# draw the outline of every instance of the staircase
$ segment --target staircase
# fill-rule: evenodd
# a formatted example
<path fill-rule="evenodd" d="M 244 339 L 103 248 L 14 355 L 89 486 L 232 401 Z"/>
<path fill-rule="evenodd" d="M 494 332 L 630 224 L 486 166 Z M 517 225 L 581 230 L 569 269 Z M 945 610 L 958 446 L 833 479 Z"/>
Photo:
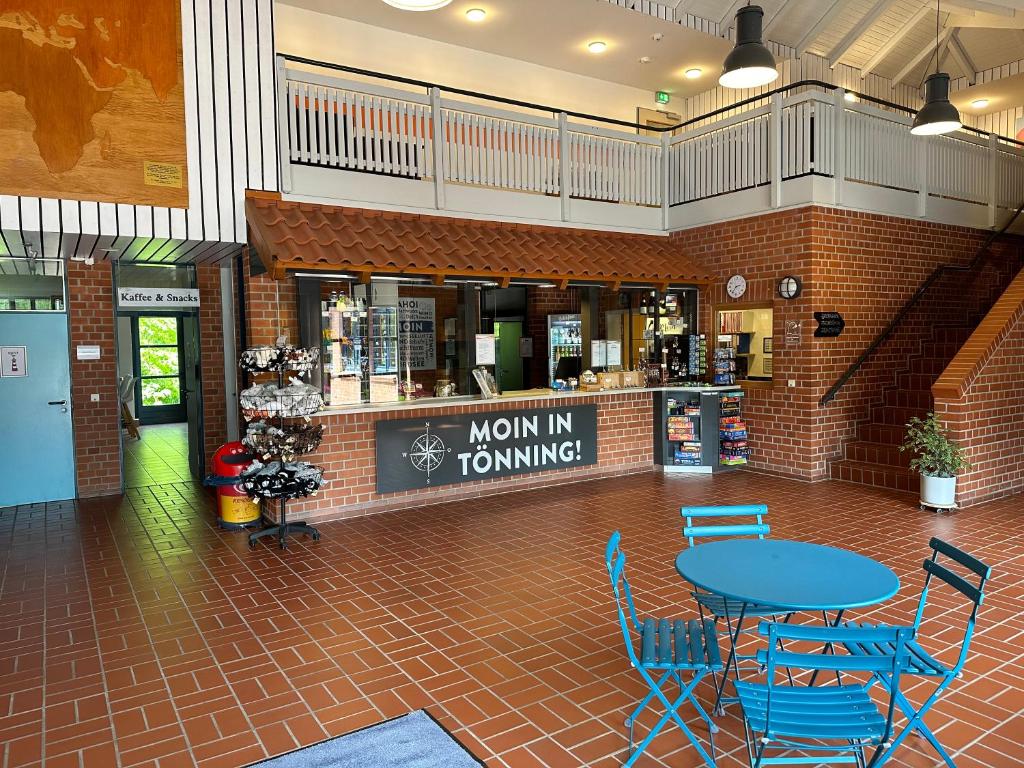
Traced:
<path fill-rule="evenodd" d="M 919 475 L 908 467 L 913 455 L 898 450 L 904 438 L 905 425 L 912 416 L 922 417 L 933 408 L 931 387 L 964 344 L 1021 267 L 1020 261 L 1011 259 L 996 267 L 991 282 L 992 290 L 972 313 L 950 311 L 942 324 L 932 326 L 930 334 L 922 339 L 918 352 L 907 359 L 907 366 L 895 373 L 892 385 L 884 391 L 882 401 L 872 407 L 868 420 L 859 425 L 857 437 L 844 446 L 843 457 L 830 463 L 830 476 L 835 479 L 903 491 L 918 491 L 920 483 Z"/>

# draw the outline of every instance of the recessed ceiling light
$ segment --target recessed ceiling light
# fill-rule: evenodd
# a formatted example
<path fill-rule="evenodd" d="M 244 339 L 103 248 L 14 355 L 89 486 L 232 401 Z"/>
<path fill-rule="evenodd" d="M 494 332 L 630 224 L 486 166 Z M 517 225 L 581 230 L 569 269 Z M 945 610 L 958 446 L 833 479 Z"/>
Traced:
<path fill-rule="evenodd" d="M 844 94 L 844 99 L 848 102 L 856 102 L 857 98 L 856 94 L 850 91 L 846 91 Z"/>
<path fill-rule="evenodd" d="M 699 78 L 702 74 L 702 70 L 699 68 L 690 68 L 684 71 L 684 76 L 688 79 L 694 79 Z"/>
<path fill-rule="evenodd" d="M 487 14 L 485 10 L 480 8 L 472 8 L 467 10 L 465 15 L 468 20 L 472 22 L 480 22 L 484 20 Z"/>
<path fill-rule="evenodd" d="M 592 41 L 587 44 L 588 49 L 591 53 L 598 54 L 603 53 L 607 48 L 607 44 L 602 41 Z"/>
<path fill-rule="evenodd" d="M 649 64 L 652 60 L 653 59 L 649 56 L 643 56 L 638 59 L 638 63 L 645 64 Z"/>
<path fill-rule="evenodd" d="M 431 11 L 440 9 L 450 4 L 453 0 L 384 0 L 385 3 L 400 10 L 413 11 Z"/>
<path fill-rule="evenodd" d="M 989 100 L 985 98 L 982 98 L 971 101 L 971 106 L 976 109 L 982 109 L 988 106 Z"/>

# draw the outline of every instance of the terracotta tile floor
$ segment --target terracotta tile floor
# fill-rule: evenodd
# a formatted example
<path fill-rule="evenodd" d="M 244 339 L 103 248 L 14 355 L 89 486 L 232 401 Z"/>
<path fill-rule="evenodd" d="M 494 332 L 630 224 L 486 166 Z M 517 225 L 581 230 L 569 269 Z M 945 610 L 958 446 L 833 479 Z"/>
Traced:
<path fill-rule="evenodd" d="M 191 476 L 188 458 L 188 425 L 183 423 L 140 426 L 141 440 L 133 440 L 125 434 L 123 439 L 124 455 L 125 488 L 135 488 L 178 482 L 191 482 Z"/>
<path fill-rule="evenodd" d="M 987 560 L 996 569 L 965 678 L 934 710 L 928 722 L 958 755 L 959 768 L 1024 766 L 1024 616 L 1024 544 L 1020 498 L 940 517 L 920 512 L 907 496 L 833 482 L 809 485 L 743 472 L 712 478 L 668 478 L 646 475 L 501 496 L 323 525 L 319 544 L 298 540 L 284 553 L 265 545 L 250 553 L 243 534 L 221 532 L 211 524 L 211 502 L 190 483 L 133 489 L 123 498 L 0 510 L 0 764 L 54 768 L 238 766 L 420 707 L 428 708 L 491 766 L 617 766 L 625 748 L 623 713 L 645 691 L 626 663 L 602 563 L 602 546 L 612 528 L 622 529 L 636 588 L 645 606 L 688 615 L 692 610 L 672 563 L 682 545 L 677 507 L 683 503 L 768 502 L 774 535 L 845 545 L 889 563 L 903 578 L 901 593 L 884 610 L 861 613 L 872 619 L 909 619 L 920 584 L 920 565 L 930 535 L 941 535 Z M 696 766 L 695 753 L 670 726 L 638 766 Z M 720 722 L 720 766 L 731 768 L 744 764 L 734 707 Z M 892 764 L 917 768 L 938 764 L 915 735 Z M 935 639 L 939 651 L 957 640 L 949 628 Z M 939 594 L 938 611 L 950 610 L 956 601 Z"/>

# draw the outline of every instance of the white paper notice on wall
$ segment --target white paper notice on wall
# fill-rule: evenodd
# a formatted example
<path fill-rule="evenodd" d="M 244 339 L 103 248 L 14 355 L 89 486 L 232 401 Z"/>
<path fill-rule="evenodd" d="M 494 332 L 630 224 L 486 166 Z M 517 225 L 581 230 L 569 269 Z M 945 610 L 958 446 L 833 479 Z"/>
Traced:
<path fill-rule="evenodd" d="M 622 346 L 620 341 L 608 341 L 607 344 L 606 365 L 608 368 L 617 367 L 621 367 L 622 363 Z"/>
<path fill-rule="evenodd" d="M 591 367 L 607 367 L 607 352 L 608 342 L 604 340 L 593 339 L 591 342 Z"/>
<path fill-rule="evenodd" d="M 101 357 L 101 351 L 99 345 L 78 345 L 76 348 L 76 356 L 78 360 L 99 360 Z"/>
<path fill-rule="evenodd" d="M 24 346 L 5 346 L 0 348 L 0 376 L 5 377 L 24 377 L 28 375 L 27 362 L 27 348 Z"/>
<path fill-rule="evenodd" d="M 118 291 L 118 307 L 123 308 L 184 308 L 198 307 L 200 303 L 199 289 L 169 288 L 143 288 L 121 287 Z"/>
<path fill-rule="evenodd" d="M 495 334 L 477 334 L 475 337 L 476 365 L 493 365 L 496 363 L 495 342 Z"/>

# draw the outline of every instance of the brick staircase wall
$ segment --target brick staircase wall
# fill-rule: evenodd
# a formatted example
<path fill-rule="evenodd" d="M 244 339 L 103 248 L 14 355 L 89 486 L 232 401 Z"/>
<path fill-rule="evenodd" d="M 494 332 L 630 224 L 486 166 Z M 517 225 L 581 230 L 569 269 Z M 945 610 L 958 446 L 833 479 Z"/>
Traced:
<path fill-rule="evenodd" d="M 949 365 L 931 388 L 936 412 L 954 439 L 964 447 L 971 467 L 958 481 L 957 501 L 961 507 L 1018 493 L 1024 490 L 1024 386 L 1024 271 L 1021 271 L 988 313 Z"/>

